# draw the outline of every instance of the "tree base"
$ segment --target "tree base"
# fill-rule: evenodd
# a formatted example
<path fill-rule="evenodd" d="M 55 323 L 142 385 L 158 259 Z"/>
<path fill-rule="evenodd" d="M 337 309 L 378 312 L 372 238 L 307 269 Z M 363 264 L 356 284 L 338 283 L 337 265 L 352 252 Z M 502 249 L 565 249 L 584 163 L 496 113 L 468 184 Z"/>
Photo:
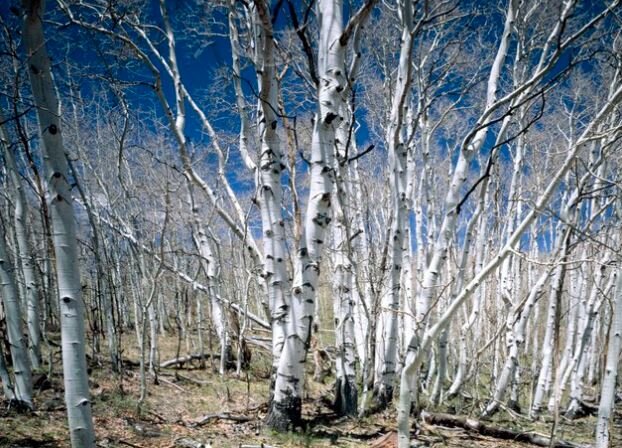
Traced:
<path fill-rule="evenodd" d="M 507 408 L 510 410 L 520 414 L 521 412 L 521 408 L 519 403 L 517 400 L 513 400 L 511 399 L 508 401 Z"/>
<path fill-rule="evenodd" d="M 565 413 L 565 417 L 572 420 L 584 417 L 591 415 L 598 415 L 598 406 L 590 404 L 580 400 L 572 400 L 570 405 Z"/>
<path fill-rule="evenodd" d="M 335 413 L 339 416 L 353 416 L 357 414 L 358 391 L 353 381 L 346 379 L 345 380 L 337 379 L 335 386 L 335 400 L 333 406 Z"/>
<path fill-rule="evenodd" d="M 370 413 L 380 412 L 388 408 L 392 402 L 393 396 L 393 387 L 381 384 L 374 387 L 372 398 L 372 403 L 369 410 Z"/>
<path fill-rule="evenodd" d="M 33 410 L 33 406 L 30 404 L 24 401 L 13 398 L 8 401 L 8 408 L 20 414 L 30 414 Z"/>
<path fill-rule="evenodd" d="M 302 405 L 302 401 L 300 397 L 294 397 L 290 396 L 280 401 L 273 400 L 271 401 L 270 408 L 265 420 L 266 425 L 272 429 L 279 432 L 285 432 L 292 430 L 296 427 L 301 426 L 302 422 L 301 411 Z"/>

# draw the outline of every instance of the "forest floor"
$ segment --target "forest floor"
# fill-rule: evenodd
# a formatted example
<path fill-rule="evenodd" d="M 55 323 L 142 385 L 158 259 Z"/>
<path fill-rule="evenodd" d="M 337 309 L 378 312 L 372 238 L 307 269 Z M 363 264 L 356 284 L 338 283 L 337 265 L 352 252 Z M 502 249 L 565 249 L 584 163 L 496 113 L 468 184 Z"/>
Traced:
<path fill-rule="evenodd" d="M 124 359 L 130 360 L 122 376 L 112 374 L 108 365 L 89 358 L 93 413 L 99 447 L 174 448 L 189 440 L 210 444 L 214 448 L 236 448 L 246 445 L 258 447 L 349 447 L 370 446 L 378 448 L 394 447 L 395 414 L 392 409 L 366 418 L 337 419 L 329 407 L 332 394 L 330 379 L 324 385 L 309 380 L 309 396 L 304 403 L 305 428 L 295 433 L 277 434 L 264 427 L 262 421 L 267 409 L 270 363 L 253 349 L 252 370 L 238 379 L 233 372 L 221 378 L 209 360 L 202 369 L 196 361 L 179 368 L 160 369 L 158 385 L 148 380 L 148 394 L 144 403 L 139 406 L 139 375 L 137 350 L 130 348 L 124 354 Z M 35 396 L 36 411 L 27 415 L 18 413 L 4 406 L 0 407 L 0 447 L 23 448 L 38 448 L 69 447 L 60 364 L 60 348 L 55 347 L 53 353 L 56 369 L 51 381 L 44 381 Z M 526 448 L 532 445 L 486 437 L 470 431 L 423 425 L 417 438 L 424 447 Z M 593 416 L 574 421 L 560 420 L 556 437 L 586 444 L 592 441 L 595 420 Z M 504 428 L 550 434 L 550 423 L 533 423 L 501 412 L 490 424 Z M 177 338 L 160 342 L 161 362 L 176 357 Z M 616 417 L 613 446 L 622 448 L 622 416 L 619 412 Z"/>

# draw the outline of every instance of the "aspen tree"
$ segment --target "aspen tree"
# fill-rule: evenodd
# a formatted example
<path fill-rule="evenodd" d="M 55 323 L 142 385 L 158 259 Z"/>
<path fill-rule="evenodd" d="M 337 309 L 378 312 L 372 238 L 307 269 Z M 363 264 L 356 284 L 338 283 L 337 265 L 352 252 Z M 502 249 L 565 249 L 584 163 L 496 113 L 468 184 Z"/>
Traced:
<path fill-rule="evenodd" d="M 403 139 L 403 128 L 412 78 L 411 60 L 415 26 L 412 1 L 402 0 L 398 2 L 401 32 L 401 46 L 396 84 L 391 103 L 391 109 L 386 138 L 388 146 L 391 174 L 392 207 L 393 213 L 389 238 L 390 273 L 389 290 L 382 303 L 382 319 L 378 331 L 378 345 L 376 353 L 376 380 L 374 388 L 374 398 L 379 408 L 385 408 L 390 402 L 393 395 L 393 384 L 397 369 L 398 329 L 398 318 L 397 313 L 399 309 L 404 240 L 407 235 L 405 225 L 408 218 L 408 199 L 406 194 L 407 182 L 407 160 L 408 144 Z M 423 21 L 417 21 L 420 27 Z"/>
<path fill-rule="evenodd" d="M 288 311 L 287 336 L 279 362 L 274 390 L 267 421 L 272 428 L 283 430 L 300 423 L 305 360 L 310 341 L 320 269 L 320 264 L 327 230 L 331 220 L 331 205 L 333 198 L 334 183 L 335 131 L 343 121 L 343 93 L 346 87 L 345 50 L 354 27 L 366 18 L 376 1 L 370 0 L 355 13 L 345 27 L 343 23 L 343 1 L 320 0 L 318 4 L 319 22 L 318 70 L 319 78 L 317 112 L 314 119 L 311 145 L 310 186 L 302 236 L 296 257 L 292 299 Z"/>
<path fill-rule="evenodd" d="M 13 372 L 15 380 L 13 391 L 14 399 L 20 405 L 29 409 L 33 409 L 32 392 L 32 376 L 26 341 L 23 334 L 20 301 L 15 276 L 15 267 L 9 258 L 4 235 L 0 239 L 0 288 L 6 319 L 8 337 L 10 346 L 11 358 L 13 362 Z M 11 384 L 10 379 L 5 386 L 9 389 Z M 4 365 L 2 370 L 7 371 Z"/>
<path fill-rule="evenodd" d="M 9 176 L 15 195 L 15 214 L 14 218 L 17 243 L 19 265 L 21 265 L 25 286 L 27 310 L 26 317 L 29 339 L 29 352 L 31 366 L 36 369 L 40 367 L 41 357 L 41 350 L 40 346 L 41 340 L 39 296 L 35 273 L 35 268 L 31 250 L 31 244 L 27 227 L 27 219 L 28 205 L 13 153 L 9 146 L 8 138 L 5 132 L 4 126 L 0 125 L 0 143 L 8 171 Z M 0 121 L 4 121 L 3 114 L 0 112 Z"/>
<path fill-rule="evenodd" d="M 610 432 L 609 425 L 614 405 L 616 393 L 616 379 L 618 375 L 618 367 L 622 350 L 622 275 L 620 271 L 620 265 L 616 267 L 617 282 L 615 290 L 614 299 L 612 303 L 613 310 L 608 338 L 606 365 L 601 387 L 601 394 L 596 427 L 596 448 L 608 448 L 610 445 Z M 622 261 L 618 259 L 618 264 Z"/>
<path fill-rule="evenodd" d="M 58 102 L 45 43 L 42 20 L 44 9 L 43 0 L 22 0 L 25 11 L 23 34 L 27 52 L 30 81 L 36 107 L 44 155 L 47 184 L 50 200 L 49 208 L 52 220 L 53 238 L 56 255 L 56 269 L 61 312 L 61 331 L 65 395 L 72 448 L 90 448 L 95 446 L 95 437 L 91 413 L 85 349 L 84 308 L 82 300 L 77 245 L 75 216 L 65 152 L 63 144 Z"/>

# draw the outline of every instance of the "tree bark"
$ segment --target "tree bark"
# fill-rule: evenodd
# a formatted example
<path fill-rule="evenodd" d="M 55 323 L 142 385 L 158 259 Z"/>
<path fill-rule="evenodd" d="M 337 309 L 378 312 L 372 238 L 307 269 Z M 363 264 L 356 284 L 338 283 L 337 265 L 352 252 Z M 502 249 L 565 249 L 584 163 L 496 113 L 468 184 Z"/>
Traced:
<path fill-rule="evenodd" d="M 5 238 L 3 234 L 0 238 L 0 289 L 4 306 L 8 336 L 15 380 L 14 387 L 14 399 L 27 408 L 33 409 L 32 392 L 32 376 L 27 347 L 22 328 L 22 318 L 19 295 L 16 283 L 14 266 L 9 259 L 5 244 Z"/>
<path fill-rule="evenodd" d="M 42 24 L 43 10 L 42 2 L 38 0 L 23 0 L 23 5 L 26 11 L 23 33 L 28 59 L 29 75 L 38 117 L 40 133 L 43 143 L 45 166 L 50 197 L 50 210 L 52 221 L 54 246 L 56 251 L 57 276 L 60 305 L 62 347 L 65 394 L 72 448 L 91 448 L 95 446 L 95 437 L 91 412 L 85 351 L 84 307 L 82 302 L 75 218 L 67 163 L 63 144 L 58 102 L 51 72 L 50 62 L 46 49 Z"/>
<path fill-rule="evenodd" d="M 619 259 L 617 269 L 617 282 L 615 294 L 615 299 L 613 303 L 612 323 L 609 331 L 607 355 L 604 375 L 601 388 L 601 395 L 596 426 L 596 444 L 595 448 L 608 448 L 610 445 L 610 437 L 609 424 L 611 419 L 615 401 L 616 393 L 616 380 L 618 373 L 618 365 L 620 361 L 620 356 L 622 348 L 622 269 L 620 263 L 622 263 L 622 259 Z"/>

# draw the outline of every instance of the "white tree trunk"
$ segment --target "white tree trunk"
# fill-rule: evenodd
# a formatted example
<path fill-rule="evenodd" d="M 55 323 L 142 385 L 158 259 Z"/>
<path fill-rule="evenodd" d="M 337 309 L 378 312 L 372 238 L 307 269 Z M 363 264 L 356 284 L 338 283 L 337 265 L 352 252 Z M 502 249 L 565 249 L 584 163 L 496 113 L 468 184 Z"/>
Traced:
<path fill-rule="evenodd" d="M 15 268 L 8 257 L 3 234 L 0 238 L 0 289 L 4 306 L 8 336 L 13 364 L 13 373 L 15 378 L 14 391 L 14 398 L 22 405 L 28 408 L 33 409 L 32 392 L 32 376 L 27 347 L 22 328 L 22 317 L 19 296 L 15 276 Z"/>
<path fill-rule="evenodd" d="M 320 24 L 320 39 L 318 52 L 320 75 L 322 79 L 319 89 L 319 110 L 315 117 L 311 146 L 310 188 L 303 233 L 297 255 L 292 300 L 288 311 L 287 336 L 279 361 L 273 397 L 267 422 L 273 428 L 281 431 L 300 422 L 305 359 L 311 336 L 311 327 L 315 310 L 315 301 L 318 284 L 321 256 L 324 245 L 326 231 L 331 220 L 330 213 L 334 181 L 333 171 L 335 127 L 343 120 L 339 113 L 341 101 L 340 92 L 345 88 L 345 50 L 339 41 L 343 27 L 342 1 L 321 0 L 319 4 Z"/>
<path fill-rule="evenodd" d="M 500 376 L 496 384 L 492 399 L 488 404 L 483 414 L 489 416 L 495 413 L 503 399 L 504 395 L 518 368 L 519 356 L 520 347 L 525 343 L 525 329 L 530 315 L 540 296 L 542 295 L 544 286 L 550 275 L 550 271 L 545 271 L 540 276 L 535 284 L 532 288 L 524 304 L 519 304 L 523 310 L 517 309 L 509 314 L 506 324 L 508 328 L 507 336 L 508 354 Z M 520 312 L 520 316 L 518 322 L 516 322 L 516 312 Z"/>
<path fill-rule="evenodd" d="M 189 193 L 190 204 L 193 216 L 193 232 L 195 244 L 201 257 L 201 265 L 206 276 L 207 280 L 207 293 L 210 306 L 211 317 L 219 343 L 221 356 L 220 375 L 225 374 L 224 369 L 231 360 L 232 351 L 229 337 L 225 312 L 223 308 L 222 300 L 220 292 L 220 279 L 218 263 L 204 227 L 201 221 L 198 211 L 198 206 L 195 201 L 193 185 L 191 179 L 187 178 L 188 181 L 187 186 Z M 199 324 L 199 336 L 201 333 L 202 321 Z M 197 304 L 200 304 L 200 299 L 197 299 Z M 200 336 L 200 342 L 202 345 L 202 336 Z M 201 308 L 199 315 L 203 314 Z"/>
<path fill-rule="evenodd" d="M 398 443 L 400 448 L 408 448 L 410 441 L 409 417 L 412 401 L 416 392 L 412 387 L 412 378 L 417 376 L 425 354 L 433 340 L 438 334 L 446 321 L 451 319 L 466 299 L 501 263 L 509 254 L 513 253 L 513 247 L 525 231 L 535 219 L 539 212 L 549 201 L 559 183 L 569 169 L 578 153 L 590 139 L 592 134 L 605 117 L 608 117 L 610 113 L 622 98 L 622 86 L 611 93 L 607 101 L 587 126 L 581 136 L 574 142 L 562 164 L 555 173 L 536 201 L 533 208 L 521 221 L 506 243 L 488 263 L 474 277 L 448 307 L 435 325 L 425 332 L 421 342 L 415 339 L 409 345 L 405 367 L 402 372 L 398 410 Z"/>
<path fill-rule="evenodd" d="M 336 358 L 335 409 L 338 415 L 355 415 L 357 411 L 357 388 L 355 380 L 356 374 L 355 366 L 356 364 L 353 310 L 354 306 L 353 291 L 353 268 L 351 260 L 350 236 L 348 218 L 344 209 L 343 203 L 348 194 L 346 184 L 347 180 L 338 174 L 337 196 L 333 202 L 333 214 L 334 218 L 333 235 L 333 242 L 335 249 L 334 262 L 335 270 L 333 286 L 335 316 Z M 346 171 L 347 167 L 340 166 L 336 167 L 337 173 Z"/>
<path fill-rule="evenodd" d="M 380 324 L 377 329 L 376 360 L 376 378 L 374 386 L 374 399 L 377 409 L 385 408 L 391 402 L 397 369 L 397 350 L 399 345 L 398 330 L 398 315 L 400 300 L 404 241 L 407 235 L 406 226 L 409 210 L 409 199 L 407 195 L 407 155 L 409 148 L 403 137 L 403 127 L 412 78 L 411 67 L 414 26 L 412 4 L 407 0 L 399 3 L 399 11 L 402 31 L 400 53 L 396 84 L 392 100 L 388 127 L 385 139 L 387 143 L 391 173 L 390 183 L 392 198 L 392 217 L 389 235 L 389 276 L 388 291 L 382 298 Z"/>
<path fill-rule="evenodd" d="M 598 313 L 605 296 L 615 287 L 616 278 L 616 274 L 615 270 L 611 272 L 609 281 L 602 293 L 600 289 L 603 275 L 604 263 L 596 273 L 589 299 L 585 305 L 581 307 L 580 311 L 582 316 L 581 335 L 575 348 L 575 354 L 562 382 L 567 381 L 567 378 L 570 374 L 571 379 L 570 402 L 566 411 L 566 416 L 572 418 L 577 417 L 581 409 L 581 403 L 583 399 L 583 382 L 586 368 L 589 363 L 589 351 L 593 345 L 593 335 L 596 334 L 593 330 L 596 323 Z M 603 263 L 607 260 L 603 258 Z"/>
<path fill-rule="evenodd" d="M 73 448 L 90 448 L 95 446 L 95 437 L 91 412 L 85 350 L 84 307 L 82 302 L 75 218 L 63 142 L 58 102 L 50 68 L 50 61 L 46 50 L 42 24 L 43 10 L 41 2 L 33 0 L 23 0 L 26 11 L 23 32 L 25 46 L 27 50 L 29 73 L 39 124 L 40 134 L 43 141 L 43 148 L 50 204 L 49 208 L 52 220 L 53 236 L 56 255 L 57 275 L 60 306 L 62 348 L 65 394 L 71 442 Z"/>
<path fill-rule="evenodd" d="M 292 298 L 289 275 L 287 269 L 288 251 L 286 245 L 285 225 L 282 213 L 283 201 L 282 175 L 286 166 L 278 132 L 278 86 L 275 62 L 273 34 L 268 8 L 262 1 L 255 4 L 255 21 L 253 29 L 255 42 L 255 61 L 259 91 L 257 125 L 260 144 L 258 155 L 258 166 L 256 170 L 256 180 L 263 232 L 263 256 L 264 266 L 263 275 L 268 291 L 268 305 L 270 310 L 273 330 L 273 374 L 277 370 L 280 357 L 286 340 L 288 313 Z"/>
<path fill-rule="evenodd" d="M 542 346 L 542 355 L 536 389 L 534 394 L 530 411 L 530 417 L 534 418 L 539 415 L 545 395 L 550 391 L 553 380 L 553 366 L 554 350 L 557 345 L 555 341 L 556 335 L 555 327 L 559 325 L 558 321 L 560 312 L 562 289 L 566 271 L 564 263 L 568 254 L 568 247 L 570 234 L 570 230 L 560 228 L 558 239 L 562 248 L 560 259 L 561 263 L 556 267 L 554 272 L 549 295 L 549 301 L 547 307 L 547 314 L 545 334 Z"/>
<path fill-rule="evenodd" d="M 6 363 L 3 349 L 0 346 L 0 381 L 2 381 L 3 391 L 5 399 L 10 402 L 15 399 L 14 387 Z"/>
<path fill-rule="evenodd" d="M 606 363 L 604 375 L 601 388 L 601 395 L 596 426 L 596 444 L 595 448 L 609 448 L 610 444 L 610 436 L 609 425 L 614 405 L 616 393 L 616 381 L 622 346 L 622 270 L 619 264 L 617 267 L 617 282 L 613 305 L 613 311 L 611 325 L 609 332 Z M 620 258 L 617 263 L 622 263 Z"/>
<path fill-rule="evenodd" d="M 31 246 L 27 229 L 27 210 L 28 206 L 13 154 L 3 125 L 0 125 L 0 142 L 8 171 L 8 175 L 14 190 L 15 214 L 14 219 L 19 258 L 19 263 L 24 277 L 27 310 L 26 317 L 29 339 L 29 351 L 31 366 L 36 369 L 40 367 L 41 359 L 40 343 L 41 339 L 39 302 L 39 298 L 34 266 L 31 250 Z M 3 114 L 0 113 L 0 121 L 4 121 Z"/>
<path fill-rule="evenodd" d="M 310 341 L 321 262 L 327 228 L 331 220 L 331 205 L 335 181 L 333 173 L 336 129 L 344 120 L 342 113 L 345 109 L 343 93 L 346 87 L 345 47 L 349 36 L 343 31 L 349 29 L 355 19 L 359 21 L 367 16 L 370 7 L 374 2 L 370 1 L 354 15 L 345 28 L 343 22 L 343 2 L 339 0 L 320 0 L 318 4 L 320 31 L 318 51 L 318 69 L 321 80 L 318 89 L 318 112 L 315 117 L 311 143 L 310 187 L 304 226 L 296 258 L 292 300 L 288 311 L 287 336 L 279 362 L 273 396 L 267 421 L 275 429 L 284 430 L 300 421 L 305 360 Z"/>

